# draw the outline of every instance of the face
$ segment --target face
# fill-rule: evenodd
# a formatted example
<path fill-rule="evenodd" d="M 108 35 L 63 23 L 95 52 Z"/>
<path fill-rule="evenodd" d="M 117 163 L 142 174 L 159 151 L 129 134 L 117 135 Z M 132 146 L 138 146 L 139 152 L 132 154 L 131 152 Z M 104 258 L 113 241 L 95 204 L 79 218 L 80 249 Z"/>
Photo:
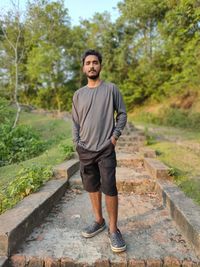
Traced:
<path fill-rule="evenodd" d="M 101 70 L 101 65 L 99 61 L 97 56 L 93 55 L 88 55 L 85 59 L 83 67 L 83 72 L 86 74 L 87 78 L 95 80 L 98 78 Z"/>

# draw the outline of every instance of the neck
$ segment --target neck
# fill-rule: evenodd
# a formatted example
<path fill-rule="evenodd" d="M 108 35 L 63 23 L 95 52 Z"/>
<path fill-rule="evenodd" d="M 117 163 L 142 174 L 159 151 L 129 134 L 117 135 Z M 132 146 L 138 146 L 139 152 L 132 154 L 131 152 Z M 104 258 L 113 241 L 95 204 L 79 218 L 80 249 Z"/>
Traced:
<path fill-rule="evenodd" d="M 101 81 L 98 77 L 96 80 L 90 79 L 88 77 L 88 82 L 87 86 L 91 88 L 94 88 L 98 86 L 101 82 Z"/>

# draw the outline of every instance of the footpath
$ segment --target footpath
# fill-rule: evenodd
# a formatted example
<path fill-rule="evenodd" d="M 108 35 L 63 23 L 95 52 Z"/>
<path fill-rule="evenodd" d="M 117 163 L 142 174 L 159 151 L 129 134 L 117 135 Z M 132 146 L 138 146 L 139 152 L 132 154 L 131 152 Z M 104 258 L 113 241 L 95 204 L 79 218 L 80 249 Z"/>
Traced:
<path fill-rule="evenodd" d="M 124 267 L 134 266 L 139 267 L 155 267 L 159 266 L 172 267 L 181 266 L 179 267 L 200 266 L 200 207 L 196 205 L 181 192 L 171 181 L 168 168 L 157 159 L 154 151 L 145 146 L 145 137 L 143 133 L 128 124 L 116 147 L 117 157 L 117 185 L 119 192 L 119 226 L 127 245 L 127 251 L 122 253 L 112 253 L 106 230 L 92 238 L 86 239 L 81 236 L 81 229 L 93 220 L 92 211 L 88 195 L 83 189 L 80 176 L 78 159 L 76 155 L 73 159 L 56 166 L 54 170 L 55 178 L 50 181 L 38 192 L 26 198 L 13 209 L 4 213 L 0 217 L 0 267 L 65 267 L 69 266 Z M 103 198 L 103 206 L 104 218 L 108 221 L 105 205 Z"/>

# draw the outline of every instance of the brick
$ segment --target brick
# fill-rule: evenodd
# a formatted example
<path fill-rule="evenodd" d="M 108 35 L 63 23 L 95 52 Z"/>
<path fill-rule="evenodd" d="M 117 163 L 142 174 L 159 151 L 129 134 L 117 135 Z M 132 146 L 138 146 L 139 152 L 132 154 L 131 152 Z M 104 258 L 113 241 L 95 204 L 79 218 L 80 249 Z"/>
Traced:
<path fill-rule="evenodd" d="M 95 267 L 110 267 L 110 263 L 108 259 L 99 259 L 95 261 Z"/>
<path fill-rule="evenodd" d="M 168 256 L 164 258 L 164 263 L 163 267 L 180 267 L 181 265 L 180 261 L 177 259 L 177 258 Z"/>
<path fill-rule="evenodd" d="M 200 266 L 200 262 L 198 263 L 196 263 L 192 261 L 188 260 L 184 260 L 182 263 L 182 267 L 195 267 Z"/>
<path fill-rule="evenodd" d="M 127 267 L 128 265 L 127 264 L 127 260 L 126 259 L 122 259 L 124 260 L 120 260 L 119 262 L 111 262 L 111 266 L 114 267 Z"/>
<path fill-rule="evenodd" d="M 44 267 L 60 267 L 60 261 L 52 258 L 45 258 L 44 262 L 45 260 L 45 264 Z"/>
<path fill-rule="evenodd" d="M 75 267 L 76 266 L 74 260 L 70 258 L 66 257 L 67 258 L 62 258 L 61 261 L 61 267 Z"/>
<path fill-rule="evenodd" d="M 145 267 L 145 262 L 143 260 L 131 259 L 128 261 L 128 267 Z"/>
<path fill-rule="evenodd" d="M 89 263 L 83 262 L 76 262 L 75 265 L 75 267 L 90 267 L 91 265 Z"/>
<path fill-rule="evenodd" d="M 148 259 L 146 262 L 146 266 L 149 267 L 161 267 L 162 265 L 162 260 L 158 259 Z"/>
<path fill-rule="evenodd" d="M 16 254 L 12 256 L 11 257 L 11 266 L 14 267 L 25 267 L 26 265 L 26 259 L 24 255 L 20 255 Z"/>
<path fill-rule="evenodd" d="M 30 257 L 27 265 L 29 267 L 43 267 L 43 263 L 44 263 L 43 259 L 42 259 L 35 257 Z"/>

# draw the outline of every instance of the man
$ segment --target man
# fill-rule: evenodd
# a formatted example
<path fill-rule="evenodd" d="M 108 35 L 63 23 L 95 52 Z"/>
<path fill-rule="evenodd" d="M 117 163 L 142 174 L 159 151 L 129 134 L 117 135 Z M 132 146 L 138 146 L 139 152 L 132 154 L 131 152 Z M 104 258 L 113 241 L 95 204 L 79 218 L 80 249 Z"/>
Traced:
<path fill-rule="evenodd" d="M 108 234 L 112 250 L 115 252 L 121 252 L 126 250 L 126 245 L 123 239 L 120 231 L 117 226 L 118 212 L 118 194 L 116 186 L 116 179 L 115 175 L 116 169 L 116 161 L 115 146 L 120 135 L 127 121 L 127 116 L 124 103 L 121 95 L 115 84 L 103 82 L 99 76 L 101 71 L 102 57 L 98 51 L 93 50 L 89 50 L 84 53 L 82 60 L 83 66 L 83 71 L 87 77 L 87 85 L 74 92 L 72 109 L 73 131 L 73 136 L 80 161 L 80 172 L 84 188 L 89 194 L 95 218 L 94 222 L 82 231 L 83 237 L 88 238 L 95 236 L 106 228 L 106 224 L 102 214 L 102 193 L 105 193 L 105 201 L 109 219 L 109 227 Z M 117 113 L 115 122 L 114 113 Z"/>

